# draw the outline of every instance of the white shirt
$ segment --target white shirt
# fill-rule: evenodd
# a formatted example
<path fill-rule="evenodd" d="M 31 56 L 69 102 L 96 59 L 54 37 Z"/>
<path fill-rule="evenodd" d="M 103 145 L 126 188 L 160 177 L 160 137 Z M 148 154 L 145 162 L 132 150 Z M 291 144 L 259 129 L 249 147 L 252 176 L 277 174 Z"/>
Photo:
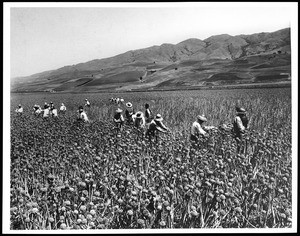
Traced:
<path fill-rule="evenodd" d="M 57 110 L 58 109 L 53 109 L 52 112 L 52 116 L 54 117 L 58 117 Z"/>
<path fill-rule="evenodd" d="M 242 131 L 246 130 L 245 129 L 245 128 L 240 117 L 238 116 L 236 116 L 234 121 L 237 125 L 239 130 Z"/>
<path fill-rule="evenodd" d="M 62 105 L 61 104 L 60 111 L 66 111 L 66 106 Z"/>
<path fill-rule="evenodd" d="M 42 111 L 41 107 L 38 107 L 38 109 L 34 109 L 35 113 L 36 114 L 40 114 Z"/>
<path fill-rule="evenodd" d="M 195 136 L 202 135 L 207 135 L 207 133 L 204 129 L 208 130 L 216 128 L 213 126 L 204 126 L 202 127 L 198 121 L 195 121 L 192 125 L 191 130 L 191 134 Z"/>
<path fill-rule="evenodd" d="M 86 113 L 84 112 L 80 112 L 82 113 L 79 113 L 78 117 L 79 119 L 85 121 L 83 122 L 88 122 L 89 121 Z"/>
<path fill-rule="evenodd" d="M 50 109 L 48 108 L 46 109 L 44 109 L 43 117 L 46 118 L 44 117 L 49 117 L 50 113 Z"/>
<path fill-rule="evenodd" d="M 16 111 L 18 113 L 23 113 L 23 107 L 19 107 L 21 108 L 17 108 Z"/>
<path fill-rule="evenodd" d="M 90 102 L 87 100 L 85 105 L 88 106 L 90 106 Z"/>

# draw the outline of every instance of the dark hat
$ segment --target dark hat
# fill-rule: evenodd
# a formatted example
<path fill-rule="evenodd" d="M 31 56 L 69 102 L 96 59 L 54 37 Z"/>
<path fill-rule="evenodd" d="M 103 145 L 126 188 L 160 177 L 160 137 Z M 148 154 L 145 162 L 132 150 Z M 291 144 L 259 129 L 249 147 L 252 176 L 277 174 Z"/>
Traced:
<path fill-rule="evenodd" d="M 83 110 L 83 106 L 79 106 L 79 110 Z"/>

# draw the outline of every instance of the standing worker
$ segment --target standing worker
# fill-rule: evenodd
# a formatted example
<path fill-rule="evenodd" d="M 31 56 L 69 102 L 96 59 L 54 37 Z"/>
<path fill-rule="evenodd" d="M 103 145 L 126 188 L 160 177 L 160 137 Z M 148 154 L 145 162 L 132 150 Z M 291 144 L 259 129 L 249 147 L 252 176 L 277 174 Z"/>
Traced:
<path fill-rule="evenodd" d="M 127 122 L 127 124 L 133 124 L 133 120 L 132 117 L 134 113 L 134 110 L 132 104 L 133 103 L 127 102 L 126 105 L 125 117 Z"/>
<path fill-rule="evenodd" d="M 165 133 L 169 131 L 169 127 L 168 129 L 163 123 L 163 119 L 161 115 L 159 114 L 157 114 L 155 118 L 150 122 L 148 128 L 146 132 L 146 136 L 148 136 L 150 141 L 153 138 L 155 138 L 156 143 L 157 142 L 159 137 L 159 133 Z"/>
<path fill-rule="evenodd" d="M 150 108 L 148 107 L 150 107 L 148 103 L 145 104 L 145 110 L 146 108 L 145 113 L 145 119 L 147 124 L 148 124 L 152 121 L 153 117 L 153 114 Z"/>
<path fill-rule="evenodd" d="M 113 122 L 114 121 L 115 124 L 118 131 L 123 129 L 122 128 L 122 127 L 124 123 L 124 118 L 122 114 L 122 112 L 123 110 L 119 108 L 115 111 Z"/>
<path fill-rule="evenodd" d="M 79 106 L 78 114 L 77 117 L 77 121 L 89 122 L 89 120 L 86 113 L 84 111 L 82 106 Z"/>
<path fill-rule="evenodd" d="M 48 119 L 50 115 L 50 108 L 48 104 L 46 103 L 45 102 L 43 113 L 43 118 Z"/>
<path fill-rule="evenodd" d="M 85 98 L 85 103 L 86 101 L 85 106 L 90 107 L 90 103 L 87 98 L 86 100 Z"/>
<path fill-rule="evenodd" d="M 133 120 L 133 123 L 136 128 L 143 128 L 141 129 L 145 128 L 145 124 L 146 124 L 144 115 L 143 114 L 141 111 L 138 111 L 137 113 L 132 116 Z"/>
<path fill-rule="evenodd" d="M 16 113 L 21 115 L 22 113 L 23 115 L 23 108 L 21 104 L 19 104 L 17 109 L 15 111 Z"/>
<path fill-rule="evenodd" d="M 39 116 L 41 114 L 42 110 L 40 106 L 36 104 L 34 106 L 34 114 L 35 116 Z"/>
<path fill-rule="evenodd" d="M 66 107 L 63 102 L 60 107 L 60 112 L 61 112 L 65 113 L 66 111 Z"/>
<path fill-rule="evenodd" d="M 246 111 L 244 108 L 240 107 L 236 107 L 236 115 L 233 122 L 233 135 L 237 142 L 237 152 L 243 151 L 241 149 L 241 147 L 243 136 L 246 130 L 249 126 L 249 120 L 247 116 L 246 115 Z"/>

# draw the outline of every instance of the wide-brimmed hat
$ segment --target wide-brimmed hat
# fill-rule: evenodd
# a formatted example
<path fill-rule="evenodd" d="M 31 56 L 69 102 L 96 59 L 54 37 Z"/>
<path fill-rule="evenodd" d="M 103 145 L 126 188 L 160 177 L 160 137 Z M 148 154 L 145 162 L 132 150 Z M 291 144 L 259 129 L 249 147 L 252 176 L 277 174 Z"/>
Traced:
<path fill-rule="evenodd" d="M 237 114 L 245 114 L 246 112 L 246 110 L 244 108 L 240 107 L 236 107 L 236 110 Z"/>
<path fill-rule="evenodd" d="M 128 102 L 126 103 L 126 107 L 131 108 L 132 107 L 132 103 Z"/>
<path fill-rule="evenodd" d="M 197 118 L 200 122 L 201 121 L 206 122 L 207 120 L 205 116 L 203 115 L 198 115 Z"/>
<path fill-rule="evenodd" d="M 157 114 L 155 118 L 156 121 L 162 121 L 163 119 L 161 115 L 159 114 Z"/>
<path fill-rule="evenodd" d="M 121 113 L 123 110 L 119 108 L 116 110 L 116 113 Z"/>
<path fill-rule="evenodd" d="M 141 119 L 143 117 L 143 113 L 139 111 L 139 112 L 136 113 L 136 118 Z"/>
<path fill-rule="evenodd" d="M 21 107 L 21 104 L 17 105 L 20 107 Z"/>

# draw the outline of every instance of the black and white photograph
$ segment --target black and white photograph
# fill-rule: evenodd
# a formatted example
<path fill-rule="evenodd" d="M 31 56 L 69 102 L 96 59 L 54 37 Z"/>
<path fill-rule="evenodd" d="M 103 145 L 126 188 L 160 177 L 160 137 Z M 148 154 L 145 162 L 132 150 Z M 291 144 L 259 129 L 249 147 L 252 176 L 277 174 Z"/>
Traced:
<path fill-rule="evenodd" d="M 298 2 L 126 2 L 122 3 L 44 2 L 3 2 L 3 86 L 2 233 L 31 234 L 49 233 L 77 234 L 82 233 L 97 234 L 232 233 L 297 233 L 298 180 Z"/>

